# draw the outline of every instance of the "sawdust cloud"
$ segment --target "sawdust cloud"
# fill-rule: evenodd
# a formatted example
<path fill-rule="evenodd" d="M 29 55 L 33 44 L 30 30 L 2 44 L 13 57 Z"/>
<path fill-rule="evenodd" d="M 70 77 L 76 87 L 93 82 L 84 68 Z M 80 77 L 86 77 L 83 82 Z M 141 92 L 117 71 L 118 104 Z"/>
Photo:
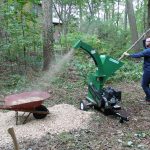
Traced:
<path fill-rule="evenodd" d="M 32 89 L 32 91 L 35 90 L 43 90 L 47 89 L 50 85 L 52 81 L 54 81 L 57 74 L 63 69 L 64 65 L 68 63 L 71 59 L 73 55 L 73 50 L 75 49 L 71 49 L 68 53 L 61 57 L 56 63 L 56 64 L 51 65 L 48 71 L 43 72 L 43 73 L 42 77 L 40 77 L 31 83 L 32 85 L 27 89 L 31 91 Z"/>

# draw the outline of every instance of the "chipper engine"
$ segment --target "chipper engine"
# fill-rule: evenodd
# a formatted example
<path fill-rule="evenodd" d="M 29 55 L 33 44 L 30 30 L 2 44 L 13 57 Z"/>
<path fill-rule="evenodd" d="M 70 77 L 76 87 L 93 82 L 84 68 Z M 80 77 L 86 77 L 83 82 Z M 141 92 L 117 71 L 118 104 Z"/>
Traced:
<path fill-rule="evenodd" d="M 123 64 L 123 63 L 112 58 L 108 56 L 104 55 L 99 55 L 96 51 L 95 49 L 94 49 L 89 45 L 79 40 L 74 46 L 75 49 L 80 48 L 86 51 L 93 59 L 96 66 L 96 72 L 89 75 L 88 82 L 88 93 L 86 99 L 81 101 L 80 104 L 80 109 L 82 110 L 86 110 L 91 107 L 92 107 L 96 108 L 100 110 L 106 115 L 114 115 L 120 118 L 120 123 L 123 123 L 124 121 L 128 121 L 128 117 L 123 115 L 120 113 L 118 112 L 121 110 L 121 106 L 118 105 L 118 104 L 121 100 L 121 91 L 116 90 L 111 87 L 104 88 L 104 84 L 109 77 L 114 74 L 114 72 L 118 70 Z"/>

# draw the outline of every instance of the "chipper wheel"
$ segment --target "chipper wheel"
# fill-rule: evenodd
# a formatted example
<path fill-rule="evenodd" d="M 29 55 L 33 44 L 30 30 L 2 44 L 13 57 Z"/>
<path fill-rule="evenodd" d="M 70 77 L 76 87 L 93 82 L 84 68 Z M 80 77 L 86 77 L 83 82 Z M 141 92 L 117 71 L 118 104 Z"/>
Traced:
<path fill-rule="evenodd" d="M 88 104 L 89 104 L 87 100 L 81 100 L 80 103 L 80 109 L 83 110 L 87 110 L 89 108 Z"/>
<path fill-rule="evenodd" d="M 46 117 L 49 112 L 49 110 L 43 105 L 38 106 L 40 107 L 35 108 L 35 111 L 38 111 L 42 113 L 33 113 L 33 116 L 37 119 L 42 119 Z"/>

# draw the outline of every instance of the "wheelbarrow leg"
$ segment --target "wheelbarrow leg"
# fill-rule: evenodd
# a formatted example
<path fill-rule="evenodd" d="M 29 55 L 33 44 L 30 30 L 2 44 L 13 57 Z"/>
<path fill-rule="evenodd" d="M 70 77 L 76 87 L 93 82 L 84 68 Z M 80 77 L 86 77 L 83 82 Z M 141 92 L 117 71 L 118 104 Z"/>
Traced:
<path fill-rule="evenodd" d="M 24 116 L 26 112 L 25 111 L 22 115 L 22 118 Z"/>
<path fill-rule="evenodd" d="M 16 119 L 16 125 L 18 125 L 18 112 L 17 110 L 15 115 Z"/>
<path fill-rule="evenodd" d="M 25 124 L 27 120 L 31 113 L 31 111 L 27 116 L 23 122 L 23 124 Z"/>
<path fill-rule="evenodd" d="M 18 125 L 18 119 L 19 121 L 18 117 L 19 119 L 18 115 L 18 111 L 16 111 L 16 125 Z M 31 111 L 26 117 L 23 122 L 23 124 L 25 124 L 27 120 L 31 113 Z M 21 116 L 23 117 L 25 113 Z"/>

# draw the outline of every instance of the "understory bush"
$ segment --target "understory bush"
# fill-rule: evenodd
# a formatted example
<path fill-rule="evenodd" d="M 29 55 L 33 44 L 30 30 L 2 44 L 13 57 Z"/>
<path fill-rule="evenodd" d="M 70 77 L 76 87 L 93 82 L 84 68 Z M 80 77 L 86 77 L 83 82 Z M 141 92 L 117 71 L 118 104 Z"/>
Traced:
<path fill-rule="evenodd" d="M 139 81 L 141 79 L 142 73 L 142 60 L 137 62 L 134 60 L 125 59 L 125 60 L 121 61 L 124 63 L 123 66 L 110 77 L 107 82 L 122 82 Z M 96 67 L 93 61 L 90 57 L 84 56 L 85 54 L 78 56 L 78 54 L 77 53 L 75 60 L 74 59 L 73 64 L 77 70 L 78 74 L 82 76 L 86 82 L 89 73 L 94 72 L 96 71 Z"/>

